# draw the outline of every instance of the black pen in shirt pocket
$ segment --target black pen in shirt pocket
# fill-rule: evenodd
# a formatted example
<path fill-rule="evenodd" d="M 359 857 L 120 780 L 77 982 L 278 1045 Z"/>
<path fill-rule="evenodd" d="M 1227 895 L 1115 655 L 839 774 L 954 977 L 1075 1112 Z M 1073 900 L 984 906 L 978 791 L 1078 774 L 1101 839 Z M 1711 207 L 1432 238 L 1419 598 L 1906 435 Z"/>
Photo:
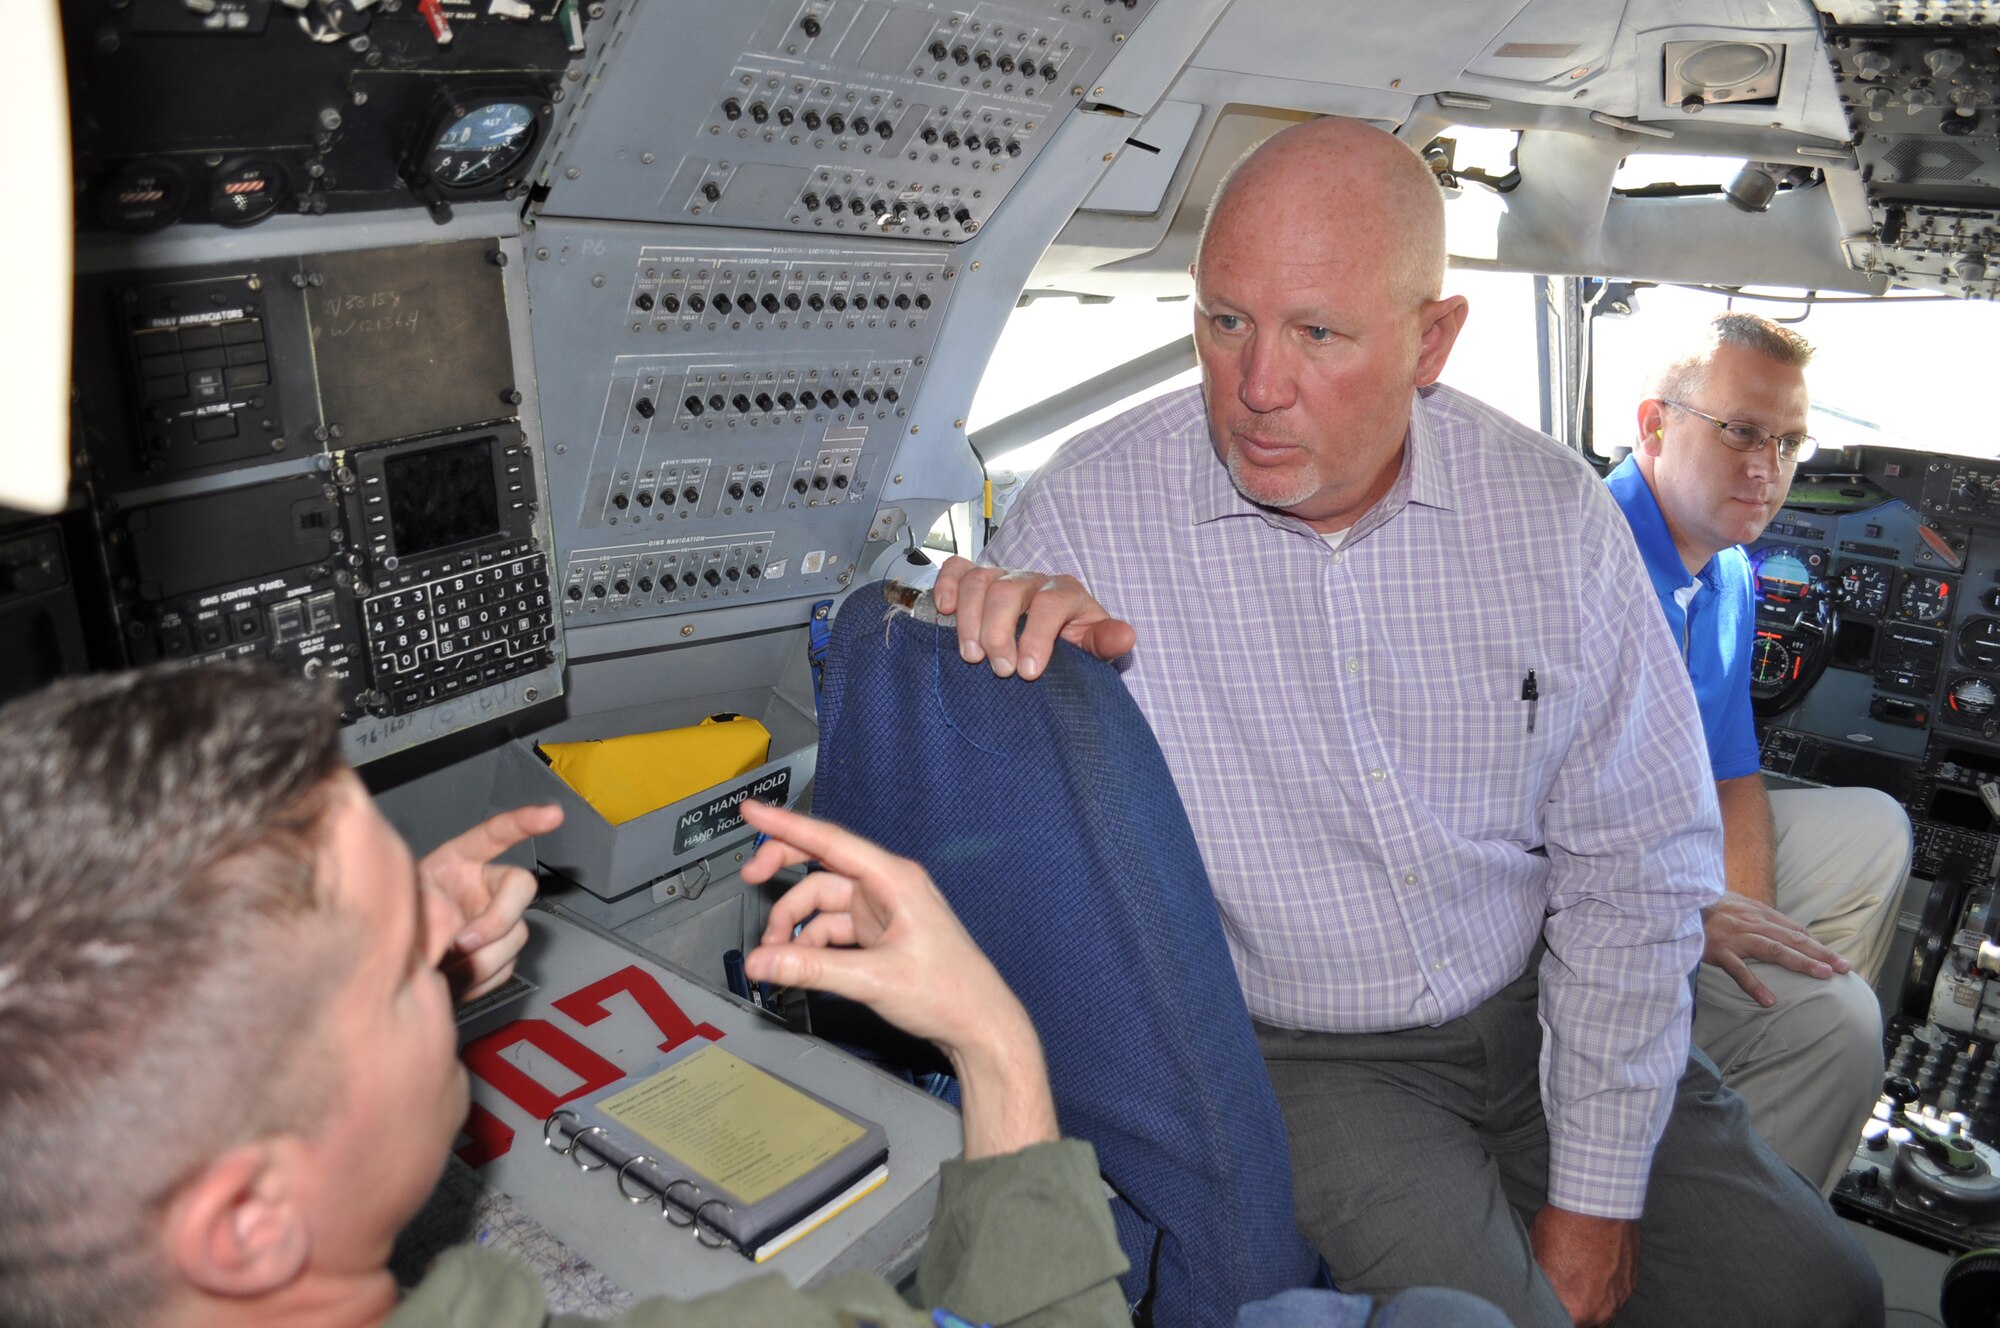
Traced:
<path fill-rule="evenodd" d="M 1529 734 L 1534 733 L 1537 707 L 1539 699 L 1539 689 L 1535 671 L 1531 669 L 1526 674 L 1521 685 L 1520 699 L 1528 704 L 1526 730 Z"/>

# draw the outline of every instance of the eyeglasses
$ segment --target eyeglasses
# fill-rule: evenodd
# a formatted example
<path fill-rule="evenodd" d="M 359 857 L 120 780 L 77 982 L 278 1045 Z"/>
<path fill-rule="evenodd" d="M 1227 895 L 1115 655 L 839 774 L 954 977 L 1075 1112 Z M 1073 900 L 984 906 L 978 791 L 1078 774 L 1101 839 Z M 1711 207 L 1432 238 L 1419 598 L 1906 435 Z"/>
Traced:
<path fill-rule="evenodd" d="M 1678 401 L 1661 398 L 1662 404 L 1681 410 L 1714 426 L 1727 446 L 1742 453 L 1758 453 L 1775 439 L 1779 459 L 1787 464 L 1801 462 L 1812 456 L 1817 448 L 1817 440 L 1806 434 L 1775 435 L 1755 424 L 1743 421 L 1728 421 L 1706 414 Z"/>

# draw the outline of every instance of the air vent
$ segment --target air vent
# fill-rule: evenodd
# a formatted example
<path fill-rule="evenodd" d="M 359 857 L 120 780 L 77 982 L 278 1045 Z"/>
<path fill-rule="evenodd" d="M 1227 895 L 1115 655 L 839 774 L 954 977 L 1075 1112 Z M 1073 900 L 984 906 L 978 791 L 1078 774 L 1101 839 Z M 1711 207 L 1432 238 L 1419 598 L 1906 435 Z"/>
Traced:
<path fill-rule="evenodd" d="M 1933 137 L 1929 138 L 1906 138 L 1896 143 L 1883 157 L 1883 165 L 1894 174 L 1896 183 L 1952 183 L 1965 180 L 1982 166 L 1982 158 L 1951 139 Z"/>

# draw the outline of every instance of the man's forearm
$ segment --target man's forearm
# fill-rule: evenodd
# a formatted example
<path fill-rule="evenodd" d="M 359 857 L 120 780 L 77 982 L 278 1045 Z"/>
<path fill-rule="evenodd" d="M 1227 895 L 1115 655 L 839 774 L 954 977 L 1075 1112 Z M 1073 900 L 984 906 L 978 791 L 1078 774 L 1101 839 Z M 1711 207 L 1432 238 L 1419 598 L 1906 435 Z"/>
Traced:
<path fill-rule="evenodd" d="M 974 1044 L 947 1049 L 961 1083 L 965 1158 L 972 1159 L 1003 1154 L 1060 1137 L 1042 1047 L 1024 1012 L 1012 1011 L 1001 1016 Z"/>
<path fill-rule="evenodd" d="M 1760 772 L 1739 777 L 1716 782 L 1716 789 L 1724 836 L 1725 883 L 1729 891 L 1775 908 L 1775 827 L 1767 791 Z"/>

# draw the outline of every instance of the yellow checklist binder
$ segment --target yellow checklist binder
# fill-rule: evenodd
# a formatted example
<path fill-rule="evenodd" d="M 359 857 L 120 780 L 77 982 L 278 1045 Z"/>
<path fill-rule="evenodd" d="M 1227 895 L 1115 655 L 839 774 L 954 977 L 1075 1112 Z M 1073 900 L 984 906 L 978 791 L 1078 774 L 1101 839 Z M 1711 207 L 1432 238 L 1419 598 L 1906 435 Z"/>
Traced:
<path fill-rule="evenodd" d="M 610 824 L 620 825 L 761 766 L 769 757 L 770 733 L 762 723 L 740 714 L 712 714 L 695 726 L 598 740 L 539 744 L 537 750 L 553 771 Z"/>

